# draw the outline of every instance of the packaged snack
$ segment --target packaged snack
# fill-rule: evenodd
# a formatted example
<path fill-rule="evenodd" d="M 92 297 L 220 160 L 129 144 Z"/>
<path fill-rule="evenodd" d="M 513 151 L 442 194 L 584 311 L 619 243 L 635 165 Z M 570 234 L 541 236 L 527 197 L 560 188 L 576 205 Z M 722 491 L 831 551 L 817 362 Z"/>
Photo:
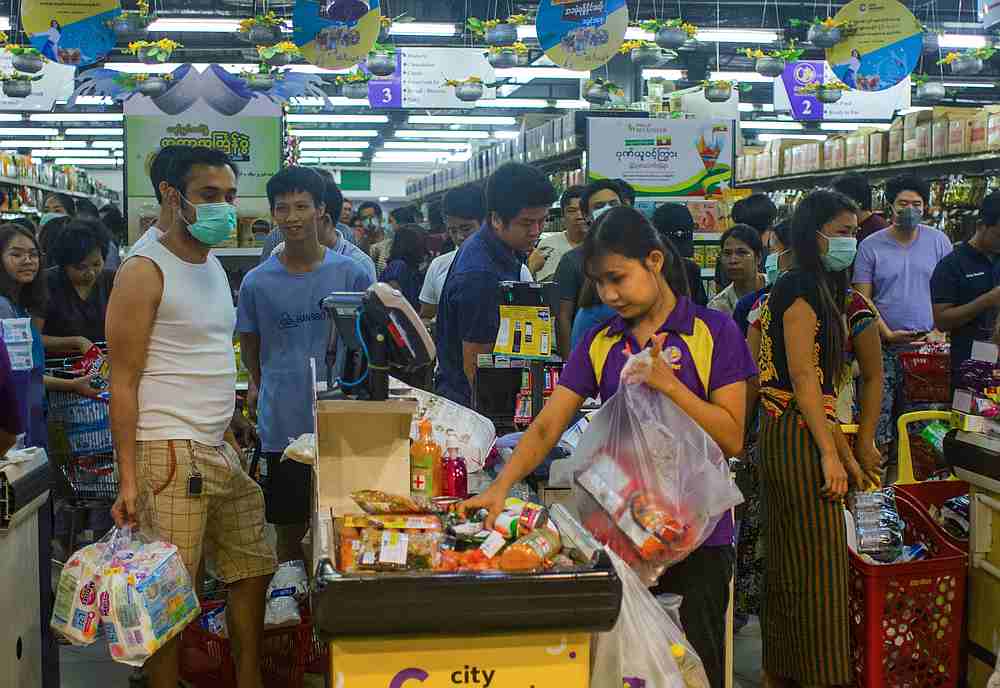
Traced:
<path fill-rule="evenodd" d="M 515 540 L 518 536 L 518 530 L 520 513 L 516 511 L 510 511 L 504 510 L 496 519 L 494 525 L 494 529 L 498 532 L 502 534 L 505 539 L 510 540 Z"/>
<path fill-rule="evenodd" d="M 112 658 L 116 661 L 138 667 L 200 615 L 200 608 L 188 574 L 175 546 L 162 541 L 151 542 L 125 528 L 117 530 L 106 560 L 100 594 L 101 621 L 107 635 Z"/>
<path fill-rule="evenodd" d="M 305 598 L 308 593 L 308 578 L 303 560 L 282 563 L 278 568 L 267 587 L 265 611 L 265 625 L 276 626 L 301 623 L 301 617 L 299 611 L 299 601 Z"/>
<path fill-rule="evenodd" d="M 558 554 L 561 548 L 561 541 L 559 535 L 549 528 L 541 528 L 521 538 L 504 550 L 500 558 L 500 568 L 505 571 L 529 571 L 542 568 L 545 561 Z"/>
<path fill-rule="evenodd" d="M 367 528 L 361 532 L 360 546 L 355 555 L 357 570 L 382 571 L 422 570 L 435 569 L 441 557 L 440 546 L 444 535 L 440 532 L 430 532 L 387 530 Z"/>
<path fill-rule="evenodd" d="M 98 596 L 101 585 L 101 571 L 108 544 L 102 541 L 85 547 L 75 553 L 66 564 L 61 573 L 56 597 L 50 622 L 50 627 L 75 645 L 89 645 L 96 639 L 100 622 L 98 607 Z"/>
<path fill-rule="evenodd" d="M 426 498 L 406 495 L 393 495 L 375 490 L 361 490 L 351 494 L 352 498 L 362 510 L 369 514 L 392 514 L 435 513 L 437 510 L 431 500 Z"/>
<path fill-rule="evenodd" d="M 199 621 L 201 628 L 210 633 L 224 638 L 228 636 L 225 612 L 225 605 L 223 604 L 216 607 L 209 609 L 203 613 Z"/>

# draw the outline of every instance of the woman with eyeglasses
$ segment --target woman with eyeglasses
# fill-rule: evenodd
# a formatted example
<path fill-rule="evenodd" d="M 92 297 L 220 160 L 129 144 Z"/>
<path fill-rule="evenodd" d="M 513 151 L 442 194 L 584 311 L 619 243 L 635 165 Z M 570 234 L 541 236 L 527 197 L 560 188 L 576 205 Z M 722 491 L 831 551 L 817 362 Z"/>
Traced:
<path fill-rule="evenodd" d="M 746 295 L 761 289 L 765 286 L 765 278 L 758 270 L 763 253 L 763 246 L 759 232 L 749 225 L 737 224 L 724 233 L 721 240 L 722 252 L 722 264 L 731 283 L 708 302 L 708 307 L 732 315 L 738 302 Z"/>

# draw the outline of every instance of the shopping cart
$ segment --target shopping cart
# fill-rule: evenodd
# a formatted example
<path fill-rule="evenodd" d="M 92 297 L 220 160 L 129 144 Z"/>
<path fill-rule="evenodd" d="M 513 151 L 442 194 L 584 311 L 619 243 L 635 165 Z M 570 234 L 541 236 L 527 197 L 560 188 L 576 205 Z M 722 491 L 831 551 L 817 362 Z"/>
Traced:
<path fill-rule="evenodd" d="M 54 474 L 57 495 L 61 498 L 59 506 L 68 520 L 68 533 L 61 533 L 66 554 L 76 551 L 81 543 L 99 539 L 110 526 L 110 509 L 117 497 L 119 482 L 110 428 L 108 402 L 65 392 L 49 392 L 48 399 L 49 456 L 51 464 L 58 469 Z M 80 356 L 46 360 L 47 375 L 65 378 L 76 377 Z"/>

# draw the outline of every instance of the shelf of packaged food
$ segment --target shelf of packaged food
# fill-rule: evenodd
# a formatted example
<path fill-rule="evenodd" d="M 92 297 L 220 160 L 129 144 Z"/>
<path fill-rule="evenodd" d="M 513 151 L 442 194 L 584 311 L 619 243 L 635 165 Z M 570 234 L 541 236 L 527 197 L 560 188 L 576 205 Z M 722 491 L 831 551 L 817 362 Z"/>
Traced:
<path fill-rule="evenodd" d="M 93 198 L 99 196 L 96 193 L 92 194 L 64 189 L 49 185 L 36 182 L 32 182 L 12 177 L 0 176 L 0 183 L 7 184 L 25 186 L 42 190 L 48 192 L 60 193 L 79 198 Z"/>
<path fill-rule="evenodd" d="M 769 191 L 820 186 L 831 181 L 839 175 L 854 172 L 863 174 L 871 181 L 883 180 L 908 171 L 915 171 L 925 178 L 931 179 L 944 176 L 967 174 L 981 174 L 1000 171 L 1000 152 L 985 153 L 916 160 L 876 166 L 845 168 L 777 177 L 759 180 L 738 181 L 736 186 L 761 191 Z"/>
<path fill-rule="evenodd" d="M 261 247 L 247 247 L 243 248 L 220 248 L 212 249 L 212 254 L 219 258 L 234 257 L 257 257 L 261 255 L 262 249 Z"/>
<path fill-rule="evenodd" d="M 716 242 L 720 241 L 723 233 L 719 232 L 695 232 L 693 236 L 695 242 Z"/>

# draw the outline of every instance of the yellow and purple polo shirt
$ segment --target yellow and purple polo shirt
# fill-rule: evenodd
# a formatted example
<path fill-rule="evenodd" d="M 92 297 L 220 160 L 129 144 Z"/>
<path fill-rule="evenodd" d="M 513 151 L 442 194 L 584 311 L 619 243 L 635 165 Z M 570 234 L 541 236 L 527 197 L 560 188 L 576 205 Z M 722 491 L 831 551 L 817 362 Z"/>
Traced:
<path fill-rule="evenodd" d="M 727 314 L 696 305 L 687 297 L 679 297 L 675 307 L 656 333 L 667 333 L 664 349 L 678 379 L 699 397 L 707 401 L 713 391 L 734 383 L 744 381 L 758 374 L 746 341 L 734 320 Z M 618 390 L 620 377 L 629 353 L 642 350 L 624 319 L 617 315 L 610 320 L 590 330 L 573 350 L 562 371 L 559 384 L 585 398 L 598 396 L 605 402 Z M 731 545 L 733 533 L 732 518 L 724 518 L 706 542 L 706 546 Z"/>

